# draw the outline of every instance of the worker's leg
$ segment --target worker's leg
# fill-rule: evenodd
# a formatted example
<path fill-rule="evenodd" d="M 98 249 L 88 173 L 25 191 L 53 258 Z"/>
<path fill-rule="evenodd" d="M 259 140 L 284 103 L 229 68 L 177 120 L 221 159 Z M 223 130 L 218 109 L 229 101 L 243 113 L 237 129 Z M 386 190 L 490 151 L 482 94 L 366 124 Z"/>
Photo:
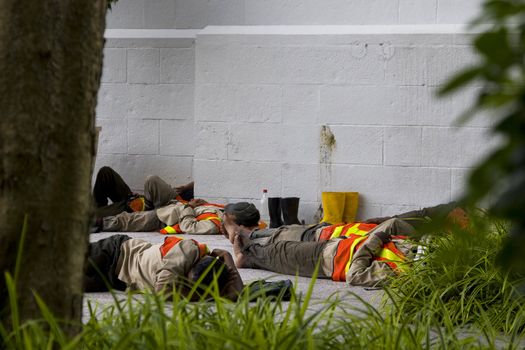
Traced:
<path fill-rule="evenodd" d="M 102 231 L 119 232 L 129 232 L 152 231 L 156 231 L 162 228 L 163 226 L 162 222 L 158 218 L 155 210 L 150 211 L 136 212 L 130 213 L 124 212 L 115 216 L 105 217 L 103 220 L 103 224 Z"/>
<path fill-rule="evenodd" d="M 302 241 L 308 242 L 317 241 L 320 235 L 322 229 L 327 226 L 330 226 L 330 224 L 325 222 L 322 222 L 309 228 L 305 230 L 305 231 L 301 238 Z"/>
<path fill-rule="evenodd" d="M 444 220 L 450 212 L 454 209 L 459 207 L 458 202 L 449 202 L 451 203 L 443 204 L 431 207 L 427 207 L 420 210 L 416 210 L 407 212 L 389 217 L 382 217 L 372 218 L 365 221 L 365 223 L 376 223 L 378 224 L 392 218 L 398 218 L 403 220 L 413 226 L 417 230 L 424 228 L 427 224 L 429 219 L 434 221 L 437 220 Z"/>
<path fill-rule="evenodd" d="M 443 204 L 431 207 L 427 207 L 420 210 L 416 210 L 407 212 L 393 216 L 403 220 L 413 226 L 417 230 L 421 229 L 428 223 L 428 219 L 435 221 L 439 221 L 444 220 L 447 216 L 453 209 L 458 207 L 458 202 L 449 202 L 451 203 Z"/>
<path fill-rule="evenodd" d="M 116 202 L 106 206 L 98 207 L 95 210 L 95 217 L 97 218 L 101 218 L 109 216 L 114 216 L 127 211 L 127 202 L 126 200 L 124 201 Z"/>
<path fill-rule="evenodd" d="M 444 218 L 451 211 L 455 208 L 459 206 L 457 202 L 449 202 L 451 203 L 437 205 L 437 206 L 423 208 L 423 209 L 411 211 L 400 214 L 393 216 L 401 219 L 414 218 L 423 218 L 427 217 L 431 219 L 440 218 Z"/>
<path fill-rule="evenodd" d="M 259 243 L 266 242 L 268 243 L 282 241 L 301 241 L 302 236 L 305 230 L 305 226 L 301 225 L 288 225 L 286 226 L 282 226 L 278 228 L 273 228 L 257 230 L 253 231 L 250 236 L 250 239 L 255 240 L 266 238 L 266 241 L 262 240 L 256 242 Z"/>
<path fill-rule="evenodd" d="M 282 241 L 261 245 L 263 244 L 253 243 L 249 238 L 239 235 L 235 238 L 233 248 L 237 266 L 239 267 L 263 269 L 285 274 L 297 275 L 308 277 L 312 276 L 317 265 L 320 264 L 321 254 L 326 242 L 304 242 Z M 327 278 L 322 270 L 319 266 L 318 277 L 323 278 Z"/>
<path fill-rule="evenodd" d="M 110 167 L 104 166 L 98 171 L 93 191 L 93 193 L 97 207 L 102 207 L 108 205 L 108 198 L 114 203 L 125 202 L 132 192 L 128 185 L 124 181 L 120 175 Z"/>
<path fill-rule="evenodd" d="M 386 232 L 391 235 L 398 235 L 409 236 L 414 235 L 416 231 L 410 223 L 398 218 L 392 218 L 380 224 L 370 231 L 368 235 L 372 235 L 372 233 L 382 231 Z"/>
<path fill-rule="evenodd" d="M 117 279 L 116 268 L 120 254 L 120 248 L 122 243 L 131 238 L 125 235 L 115 235 L 90 244 L 88 250 L 88 255 L 87 264 L 84 276 L 84 290 L 87 292 L 98 292 L 107 291 L 109 287 L 119 290 L 126 290 L 126 284 Z"/>
<path fill-rule="evenodd" d="M 144 195 L 146 202 L 146 206 L 150 209 L 155 208 L 159 208 L 166 205 L 171 200 L 176 199 L 178 194 L 176 190 L 158 176 L 154 175 L 149 175 L 146 179 L 144 186 Z"/>

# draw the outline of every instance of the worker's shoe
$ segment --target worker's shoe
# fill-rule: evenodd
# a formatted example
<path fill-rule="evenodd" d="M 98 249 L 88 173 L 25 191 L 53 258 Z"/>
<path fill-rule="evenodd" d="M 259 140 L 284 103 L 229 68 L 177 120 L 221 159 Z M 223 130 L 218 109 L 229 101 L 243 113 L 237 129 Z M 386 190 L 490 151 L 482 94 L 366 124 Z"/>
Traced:
<path fill-rule="evenodd" d="M 285 225 L 300 224 L 302 223 L 298 219 L 298 214 L 299 204 L 300 198 L 296 197 L 281 198 L 281 205 L 284 222 Z"/>
<path fill-rule="evenodd" d="M 278 197 L 271 197 L 269 198 L 268 199 L 268 208 L 270 219 L 270 228 L 275 228 L 279 227 L 283 225 L 283 221 L 281 215 L 281 202 L 282 198 Z"/>
<path fill-rule="evenodd" d="M 359 199 L 359 193 L 357 192 L 344 192 L 345 198 L 342 220 L 345 223 L 351 223 L 355 222 L 355 219 L 357 214 Z"/>
<path fill-rule="evenodd" d="M 323 217 L 321 222 L 333 224 L 338 224 L 343 223 L 343 217 L 345 202 L 345 193 L 341 192 L 322 192 L 322 197 Z"/>

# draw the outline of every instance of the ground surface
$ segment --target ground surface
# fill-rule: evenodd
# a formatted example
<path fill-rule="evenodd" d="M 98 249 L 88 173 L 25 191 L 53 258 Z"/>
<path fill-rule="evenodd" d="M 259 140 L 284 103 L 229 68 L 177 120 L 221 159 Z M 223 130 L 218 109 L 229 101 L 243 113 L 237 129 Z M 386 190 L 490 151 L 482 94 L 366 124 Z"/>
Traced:
<path fill-rule="evenodd" d="M 370 290 L 360 287 L 349 286 L 345 283 L 328 280 L 317 280 L 314 288 L 311 305 L 315 309 L 315 304 L 327 299 L 332 294 L 337 293 L 339 297 L 345 299 L 346 301 L 358 303 L 358 296 L 374 305 L 378 305 L 382 294 L 382 290 Z M 244 282 L 247 283 L 260 279 L 290 279 L 294 282 L 294 286 L 298 292 L 306 292 L 311 280 L 310 278 L 298 277 L 287 275 L 283 275 L 268 271 L 251 269 L 238 269 Z M 219 235 L 182 235 L 186 238 L 192 238 L 202 243 L 206 243 L 210 250 L 217 248 L 226 250 L 233 254 L 232 246 L 229 241 L 225 238 Z M 84 300 L 84 322 L 89 314 L 87 306 L 88 301 L 100 303 L 102 305 L 106 305 L 114 302 L 113 298 L 109 292 L 107 293 L 86 293 Z M 134 238 L 140 238 L 155 243 L 161 243 L 166 236 L 162 235 L 157 232 L 135 232 L 126 234 Z M 118 233 L 116 232 L 91 234 L 90 241 L 95 241 Z"/>

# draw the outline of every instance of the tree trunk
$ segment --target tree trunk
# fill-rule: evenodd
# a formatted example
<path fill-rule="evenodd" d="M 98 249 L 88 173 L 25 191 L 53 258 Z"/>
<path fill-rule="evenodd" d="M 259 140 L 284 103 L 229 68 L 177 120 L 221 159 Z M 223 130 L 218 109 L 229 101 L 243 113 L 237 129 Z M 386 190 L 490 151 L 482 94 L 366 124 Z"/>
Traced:
<path fill-rule="evenodd" d="M 100 84 L 106 8 L 106 0 L 0 0 L 0 257 L 0 304 L 2 323 L 8 321 L 10 316 L 4 272 L 14 273 L 24 217 L 27 216 L 28 228 L 16 283 L 21 320 L 42 318 L 32 293 L 36 292 L 59 320 L 72 321 L 75 326 L 65 329 L 70 334 L 76 331 L 81 322 L 82 304 L 82 279 L 91 210 L 90 189 L 92 166 L 94 160 L 95 112 L 97 92 Z"/>

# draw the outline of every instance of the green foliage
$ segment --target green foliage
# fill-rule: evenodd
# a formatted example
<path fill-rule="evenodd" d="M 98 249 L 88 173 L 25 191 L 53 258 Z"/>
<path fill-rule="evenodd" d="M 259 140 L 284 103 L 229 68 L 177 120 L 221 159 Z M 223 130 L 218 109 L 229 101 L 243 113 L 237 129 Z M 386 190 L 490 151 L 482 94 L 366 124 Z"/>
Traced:
<path fill-rule="evenodd" d="M 242 296 L 240 300 L 234 303 L 219 297 L 215 287 L 207 291 L 212 297 L 211 301 L 192 302 L 174 292 L 170 302 L 163 297 L 153 294 L 113 294 L 115 302 L 105 306 L 88 303 L 89 319 L 78 336 L 72 339 L 66 339 L 60 328 L 60 322 L 54 318 L 44 304 L 40 302 L 43 319 L 22 324 L 17 324 L 11 332 L 0 326 L 0 333 L 5 349 L 48 349 L 52 348 L 71 349 L 218 349 L 394 349 L 465 349 L 496 348 L 496 344 L 503 344 L 512 349 L 520 344 L 520 333 L 516 331 L 498 343 L 499 329 L 492 326 L 488 307 L 485 313 L 478 313 L 481 318 L 478 322 L 481 328 L 466 329 L 457 327 L 459 323 L 454 321 L 456 308 L 433 309 L 439 312 L 434 316 L 430 312 L 417 318 L 410 315 L 408 307 L 399 305 L 408 303 L 408 298 L 393 297 L 397 306 L 378 309 L 353 294 L 352 301 L 335 296 L 319 302 L 313 302 L 311 298 L 315 281 L 314 277 L 305 295 L 293 294 L 291 302 L 283 302 L 274 298 L 260 298 L 250 303 L 248 294 Z M 511 323 L 523 324 L 518 321 L 508 320 L 508 331 L 519 329 Z M 501 302 L 487 298 L 486 303 L 499 307 Z M 461 274 L 451 272 L 452 280 L 461 279 Z M 420 299 L 422 305 L 429 299 Z M 16 297 L 12 294 L 12 299 L 16 304 Z M 479 269 L 487 268 L 484 264 Z M 16 305 L 11 309 L 16 312 Z"/>
<path fill-rule="evenodd" d="M 413 262 L 413 267 L 404 274 L 393 280 L 388 292 L 392 299 L 394 312 L 404 315 L 405 321 L 416 324 L 436 322 L 442 326 L 457 327 L 474 324 L 479 328 L 502 332 L 511 335 L 525 332 L 525 298 L 516 291 L 515 286 L 520 280 L 519 275 L 499 269 L 495 263 L 496 258 L 508 233 L 508 229 L 504 223 L 483 217 L 479 218 L 473 217 L 473 229 L 469 231 L 456 230 L 448 234 L 433 237 L 426 247 L 428 253 L 423 259 Z"/>
<path fill-rule="evenodd" d="M 483 87 L 477 98 L 477 102 L 469 117 L 480 111 L 485 111 L 498 119 L 492 131 L 501 137 L 501 144 L 471 173 L 469 189 L 465 199 L 468 204 L 474 205 L 489 197 L 496 199 L 491 207 L 492 212 L 513 222 L 512 237 L 504 247 L 501 261 L 508 267 L 525 273 L 523 258 L 525 254 L 525 76 L 525 3 L 521 0 L 485 0 L 482 14 L 472 25 L 479 27 L 484 23 L 492 23 L 488 28 L 484 26 L 482 31 L 475 39 L 473 44 L 480 57 L 479 63 L 454 77 L 442 90 L 443 95 L 475 83 Z"/>

